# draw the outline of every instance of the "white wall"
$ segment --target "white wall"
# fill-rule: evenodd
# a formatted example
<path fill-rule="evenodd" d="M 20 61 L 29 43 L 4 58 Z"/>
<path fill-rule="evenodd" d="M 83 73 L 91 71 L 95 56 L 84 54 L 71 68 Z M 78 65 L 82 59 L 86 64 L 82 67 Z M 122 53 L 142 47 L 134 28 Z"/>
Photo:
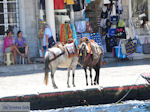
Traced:
<path fill-rule="evenodd" d="M 37 19 L 38 10 L 36 10 L 38 5 L 37 2 L 39 2 L 39 0 L 20 0 L 20 5 L 19 3 L 20 9 L 20 25 L 22 32 L 23 30 L 23 35 L 26 39 L 26 41 L 30 49 L 30 57 L 33 57 L 38 56 L 38 47 L 39 49 L 38 42 L 39 41 L 38 37 L 37 24 L 38 26 L 37 22 L 38 18 Z"/>

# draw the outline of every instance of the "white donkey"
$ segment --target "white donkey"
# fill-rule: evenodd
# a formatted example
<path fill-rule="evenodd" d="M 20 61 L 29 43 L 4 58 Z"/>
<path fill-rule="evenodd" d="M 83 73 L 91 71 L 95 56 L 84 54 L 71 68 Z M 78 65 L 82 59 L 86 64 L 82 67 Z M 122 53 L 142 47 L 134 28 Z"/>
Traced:
<path fill-rule="evenodd" d="M 70 87 L 69 84 L 70 71 L 72 68 L 72 83 L 75 88 L 74 78 L 75 74 L 75 70 L 78 63 L 78 56 L 70 57 L 67 56 L 69 55 L 65 44 L 63 47 L 62 44 L 60 44 L 56 47 L 57 46 L 48 49 L 45 56 L 45 75 L 44 79 L 46 86 L 48 83 L 48 78 L 49 68 L 51 71 L 51 77 L 52 83 L 54 88 L 57 88 L 54 78 L 54 74 L 55 74 L 57 68 L 68 68 L 68 73 L 67 86 Z"/>

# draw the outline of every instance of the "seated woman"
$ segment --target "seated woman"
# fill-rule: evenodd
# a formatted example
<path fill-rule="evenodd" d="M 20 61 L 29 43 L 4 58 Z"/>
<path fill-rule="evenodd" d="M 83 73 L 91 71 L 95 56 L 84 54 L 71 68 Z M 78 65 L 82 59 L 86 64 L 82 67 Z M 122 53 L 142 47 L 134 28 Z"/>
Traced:
<path fill-rule="evenodd" d="M 28 63 L 31 63 L 29 55 L 29 48 L 26 43 L 24 38 L 22 36 L 22 32 L 20 31 L 18 31 L 16 41 L 15 39 L 15 43 L 18 49 L 21 53 L 25 54 L 24 58 L 25 57 L 27 57 L 28 61 Z"/>
<path fill-rule="evenodd" d="M 23 56 L 17 48 L 16 45 L 13 44 L 12 32 L 13 31 L 9 30 L 7 32 L 7 37 L 4 38 L 4 44 L 3 49 L 3 53 L 12 52 L 14 56 L 14 62 L 16 65 L 16 52 L 21 56 Z"/>

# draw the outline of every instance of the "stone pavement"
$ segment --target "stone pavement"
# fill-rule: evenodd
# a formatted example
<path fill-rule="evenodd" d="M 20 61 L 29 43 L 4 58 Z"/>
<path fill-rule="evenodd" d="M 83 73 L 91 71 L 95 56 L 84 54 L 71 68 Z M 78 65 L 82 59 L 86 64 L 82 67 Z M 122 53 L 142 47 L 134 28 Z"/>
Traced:
<path fill-rule="evenodd" d="M 101 71 L 100 72 L 100 85 L 98 86 L 86 86 L 85 83 L 85 79 L 84 70 L 79 67 L 77 68 L 75 76 L 75 81 L 76 87 L 67 88 L 67 73 L 66 69 L 59 69 L 56 71 L 55 78 L 56 83 L 59 89 L 53 89 L 50 78 L 49 76 L 49 82 L 48 86 L 45 86 L 43 81 L 44 77 L 44 73 L 43 68 L 44 70 L 44 66 L 43 64 L 39 64 L 19 65 L 14 65 L 7 67 L 0 67 L 0 98 L 2 98 L 12 96 L 19 96 L 35 94 L 52 92 L 67 91 L 72 91 L 88 89 L 92 88 L 111 87 L 120 86 L 120 87 L 124 86 L 129 85 L 148 84 L 147 83 L 140 75 L 141 73 L 146 72 L 150 72 L 150 60 L 137 60 L 135 61 L 123 61 L 110 63 L 102 67 Z M 94 70 L 93 73 L 93 79 L 95 75 L 95 74 Z M 71 78 L 70 76 L 70 81 L 71 81 Z M 71 82 L 70 82 L 70 86 L 71 84 Z"/>

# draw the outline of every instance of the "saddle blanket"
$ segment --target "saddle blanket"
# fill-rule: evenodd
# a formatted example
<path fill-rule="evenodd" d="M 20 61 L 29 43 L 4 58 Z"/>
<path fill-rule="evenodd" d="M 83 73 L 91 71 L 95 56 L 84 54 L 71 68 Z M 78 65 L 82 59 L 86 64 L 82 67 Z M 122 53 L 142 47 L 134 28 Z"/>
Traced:
<path fill-rule="evenodd" d="M 77 54 L 77 50 L 75 44 L 73 43 L 67 43 L 65 46 L 68 52 L 69 56 L 70 57 L 71 57 Z"/>

